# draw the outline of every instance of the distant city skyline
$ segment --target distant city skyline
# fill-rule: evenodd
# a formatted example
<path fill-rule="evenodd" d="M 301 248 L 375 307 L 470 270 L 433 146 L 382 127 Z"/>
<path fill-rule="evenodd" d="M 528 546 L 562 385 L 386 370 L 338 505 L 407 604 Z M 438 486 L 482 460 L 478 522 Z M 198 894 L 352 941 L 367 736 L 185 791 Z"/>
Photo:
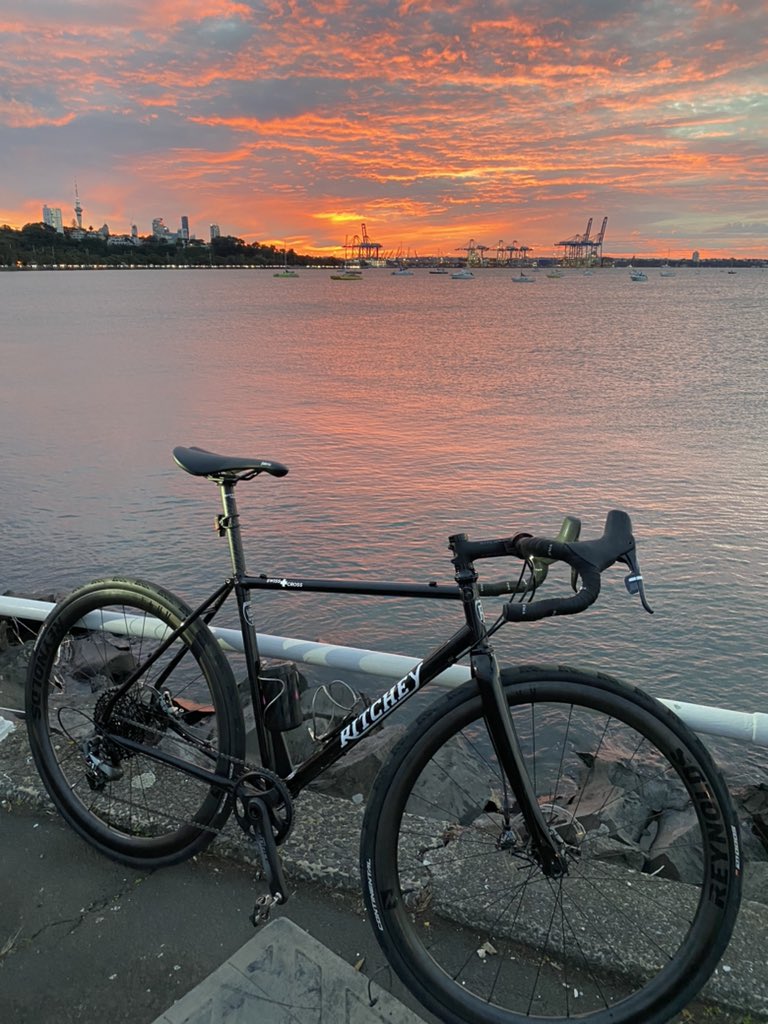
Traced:
<path fill-rule="evenodd" d="M 557 242 L 584 231 L 588 218 L 609 218 L 604 250 L 609 253 L 760 257 L 768 250 L 768 171 L 765 12 L 762 0 L 693 0 L 685 4 L 545 0 L 532 6 L 519 0 L 376 0 L 254 4 L 245 0 L 136 0 L 120 9 L 92 0 L 4 0 L 0 32 L 4 94 L 0 99 L 0 222 L 16 227 L 39 219 L 41 207 L 60 208 L 69 224 L 77 179 L 86 222 L 123 233 L 162 214 L 170 224 L 187 215 L 189 230 L 206 239 L 211 224 L 234 236 L 320 255 L 338 254 L 363 225 L 383 250 L 455 254 L 472 239 L 484 245 L 526 245 L 541 256 L 554 255 Z"/>

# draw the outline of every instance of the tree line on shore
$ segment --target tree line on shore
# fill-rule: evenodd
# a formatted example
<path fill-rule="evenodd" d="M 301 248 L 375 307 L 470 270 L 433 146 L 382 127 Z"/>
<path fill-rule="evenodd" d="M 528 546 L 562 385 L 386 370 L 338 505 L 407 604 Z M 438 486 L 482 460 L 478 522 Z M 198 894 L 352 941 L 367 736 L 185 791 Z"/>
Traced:
<path fill-rule="evenodd" d="M 150 235 L 139 239 L 139 244 L 118 241 L 96 232 L 81 232 L 76 229 L 64 229 L 63 233 L 44 223 L 30 223 L 17 230 L 7 225 L 0 226 L 0 267 L 92 266 L 96 265 L 119 266 L 274 266 L 286 263 L 290 266 L 308 266 L 338 262 L 326 257 L 320 259 L 258 242 L 248 243 L 234 236 L 220 236 L 207 243 L 197 240 L 167 240 Z"/>
<path fill-rule="evenodd" d="M 235 236 L 222 236 L 214 238 L 208 243 L 198 239 L 181 240 L 150 235 L 139 238 L 136 243 L 98 231 L 66 228 L 61 233 L 51 226 L 41 222 L 27 224 L 19 230 L 0 224 L 0 268 L 25 268 L 111 266 L 118 267 L 186 266 L 193 267 L 261 266 L 274 267 L 285 264 L 290 267 L 340 265 L 343 259 L 328 256 L 316 257 L 297 253 L 293 250 L 256 242 L 248 243 Z M 719 257 L 699 260 L 677 259 L 669 261 L 672 266 L 734 267 L 768 267 L 768 260 Z M 604 257 L 601 264 L 625 266 L 628 261 L 638 267 L 659 265 L 662 261 L 658 258 L 632 257 L 629 261 L 625 258 Z M 434 261 L 424 259 L 405 261 L 415 265 L 431 265 Z"/>

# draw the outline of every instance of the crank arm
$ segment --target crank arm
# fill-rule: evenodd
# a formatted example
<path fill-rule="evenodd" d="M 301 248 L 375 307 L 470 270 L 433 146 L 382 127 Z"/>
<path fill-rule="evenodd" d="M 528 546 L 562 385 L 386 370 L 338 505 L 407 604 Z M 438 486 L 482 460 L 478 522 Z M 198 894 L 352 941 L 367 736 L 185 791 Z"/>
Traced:
<path fill-rule="evenodd" d="M 248 802 L 248 814 L 252 828 L 251 835 L 256 845 L 269 894 L 258 898 L 251 917 L 252 923 L 256 926 L 267 920 L 272 907 L 277 904 L 284 904 L 288 899 L 286 883 L 274 838 L 269 810 L 265 800 L 260 797 L 251 797 Z"/>

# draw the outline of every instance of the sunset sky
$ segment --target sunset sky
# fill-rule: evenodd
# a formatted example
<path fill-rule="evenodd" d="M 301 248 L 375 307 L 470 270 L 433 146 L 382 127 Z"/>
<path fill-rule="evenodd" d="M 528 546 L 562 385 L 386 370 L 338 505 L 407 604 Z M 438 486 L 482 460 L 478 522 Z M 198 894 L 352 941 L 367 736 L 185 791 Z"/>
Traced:
<path fill-rule="evenodd" d="M 534 255 L 551 256 L 556 242 L 582 232 L 593 216 L 593 235 L 607 214 L 605 254 L 768 256 L 768 17 L 764 0 L 557 0 L 356 0 L 52 0 L 0 0 L 0 222 L 17 227 L 41 219 L 42 203 L 61 208 L 65 225 L 72 221 L 76 179 L 86 225 L 148 234 L 155 216 L 175 231 L 186 214 L 193 234 L 208 240 L 210 223 L 247 241 L 286 243 L 299 251 L 337 254 L 363 223 L 385 253 L 454 254 L 472 238 L 494 249 L 499 240 L 531 246 Z"/>

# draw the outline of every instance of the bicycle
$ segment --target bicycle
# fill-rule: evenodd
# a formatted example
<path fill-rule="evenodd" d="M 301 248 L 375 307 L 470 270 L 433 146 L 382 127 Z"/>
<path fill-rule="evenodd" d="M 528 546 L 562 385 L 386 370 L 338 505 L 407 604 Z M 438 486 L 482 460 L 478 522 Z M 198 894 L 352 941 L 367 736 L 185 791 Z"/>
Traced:
<path fill-rule="evenodd" d="M 89 582 L 56 605 L 38 634 L 28 672 L 26 706 L 31 749 L 45 787 L 64 818 L 91 846 L 126 864 L 148 870 L 182 861 L 206 848 L 232 814 L 257 847 L 269 892 L 255 901 L 254 924 L 288 898 L 278 850 L 290 831 L 297 795 L 446 668 L 469 657 L 471 679 L 434 702 L 409 726 L 380 771 L 366 805 L 361 836 L 360 870 L 366 911 L 388 962 L 421 1003 L 448 1024 L 583 1020 L 596 1024 L 662 1024 L 687 1004 L 709 977 L 728 943 L 739 905 L 741 882 L 738 826 L 724 781 L 700 741 L 670 711 L 638 689 L 600 673 L 566 667 L 527 666 L 500 670 L 490 640 L 501 625 L 581 612 L 598 598 L 602 572 L 618 561 L 630 570 L 624 583 L 649 612 L 629 515 L 610 511 L 601 539 L 579 541 L 580 521 L 567 517 L 554 541 L 524 533 L 491 541 L 451 535 L 453 585 L 299 579 L 247 573 L 234 487 L 263 473 L 279 479 L 288 469 L 274 461 L 223 456 L 196 448 L 175 448 L 174 459 L 188 474 L 215 482 L 223 505 L 215 526 L 228 541 L 233 573 L 194 611 L 167 591 L 144 581 L 117 577 Z M 269 679 L 260 660 L 250 594 L 276 590 L 459 601 L 465 619 L 454 634 L 375 701 L 351 708 L 302 763 L 292 764 L 284 735 L 302 719 L 291 675 Z M 211 631 L 211 621 L 234 593 L 247 663 L 248 691 L 259 752 L 258 764 L 246 760 L 243 706 L 230 664 Z M 523 560 L 518 579 L 481 584 L 474 562 L 508 556 Z M 573 595 L 542 599 L 536 594 L 555 560 L 570 565 Z M 509 596 L 496 620 L 486 624 L 482 599 Z"/>

